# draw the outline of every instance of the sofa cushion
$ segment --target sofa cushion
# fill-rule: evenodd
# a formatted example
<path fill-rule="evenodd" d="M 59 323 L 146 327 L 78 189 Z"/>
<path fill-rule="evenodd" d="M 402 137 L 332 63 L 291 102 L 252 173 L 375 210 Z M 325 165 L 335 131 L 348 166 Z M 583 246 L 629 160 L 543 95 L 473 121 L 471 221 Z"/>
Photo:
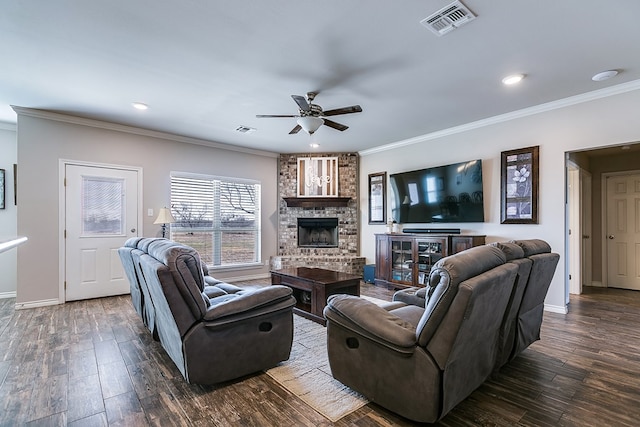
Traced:
<path fill-rule="evenodd" d="M 228 295 L 229 294 L 222 289 L 216 286 L 205 286 L 204 289 L 203 293 L 210 299 L 222 296 L 224 295 Z"/>
<path fill-rule="evenodd" d="M 471 248 L 440 260 L 433 267 L 430 274 L 428 287 L 426 294 L 425 310 L 417 326 L 416 332 L 419 344 L 423 347 L 430 340 L 446 313 L 458 290 L 459 284 L 469 279 L 506 262 L 506 256 L 501 250 L 493 246 L 484 245 Z"/>
<path fill-rule="evenodd" d="M 496 242 L 489 245 L 494 246 L 502 250 L 506 257 L 506 261 L 510 261 L 516 259 L 522 258 L 525 256 L 523 248 L 519 245 L 514 242 Z"/>
<path fill-rule="evenodd" d="M 215 285 L 217 287 L 225 291 L 225 292 L 230 294 L 241 293 L 247 291 L 237 286 L 227 283 L 223 282 L 219 282 L 219 283 Z"/>
<path fill-rule="evenodd" d="M 551 247 L 546 241 L 538 239 L 530 239 L 526 240 L 519 240 L 513 241 L 523 249 L 525 257 L 529 257 L 533 255 L 544 253 L 551 253 Z"/>
<path fill-rule="evenodd" d="M 204 320 L 214 320 L 225 316 L 238 314 L 263 306 L 271 304 L 279 300 L 288 299 L 292 293 L 292 289 L 286 286 L 276 285 L 260 288 L 250 292 L 231 294 L 215 298 L 211 300 L 211 304 L 204 317 Z"/>
<path fill-rule="evenodd" d="M 201 319 L 206 312 L 210 299 L 203 294 L 204 288 L 204 277 L 202 271 L 200 258 L 198 252 L 193 248 L 164 239 L 160 239 L 151 243 L 148 247 L 148 254 L 169 268 L 178 291 L 196 319 Z"/>

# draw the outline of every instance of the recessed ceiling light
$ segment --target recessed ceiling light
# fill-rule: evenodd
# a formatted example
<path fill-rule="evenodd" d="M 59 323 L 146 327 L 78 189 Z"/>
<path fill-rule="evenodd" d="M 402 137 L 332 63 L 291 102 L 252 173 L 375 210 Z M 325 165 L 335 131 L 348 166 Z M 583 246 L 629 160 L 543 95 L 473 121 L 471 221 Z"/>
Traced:
<path fill-rule="evenodd" d="M 311 143 L 309 144 L 311 148 L 318 148 L 320 145 L 317 143 Z"/>
<path fill-rule="evenodd" d="M 606 80 L 615 76 L 618 74 L 618 70 L 608 70 L 595 74 L 592 78 L 593 81 L 601 81 Z"/>
<path fill-rule="evenodd" d="M 133 102 L 132 104 L 134 108 L 138 109 L 139 110 L 147 110 L 148 108 L 149 107 L 145 104 L 140 102 Z"/>
<path fill-rule="evenodd" d="M 515 75 L 510 75 L 502 79 L 502 83 L 506 85 L 513 85 L 518 83 L 526 76 L 523 74 L 513 74 Z"/>

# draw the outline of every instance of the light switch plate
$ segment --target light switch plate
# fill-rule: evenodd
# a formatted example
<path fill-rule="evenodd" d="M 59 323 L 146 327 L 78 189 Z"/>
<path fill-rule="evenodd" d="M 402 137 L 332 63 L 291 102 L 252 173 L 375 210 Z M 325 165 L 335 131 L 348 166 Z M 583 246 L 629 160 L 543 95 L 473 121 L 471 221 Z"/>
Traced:
<path fill-rule="evenodd" d="M 154 217 L 153 216 L 154 213 L 152 208 L 149 208 L 148 211 L 147 215 L 150 217 Z"/>

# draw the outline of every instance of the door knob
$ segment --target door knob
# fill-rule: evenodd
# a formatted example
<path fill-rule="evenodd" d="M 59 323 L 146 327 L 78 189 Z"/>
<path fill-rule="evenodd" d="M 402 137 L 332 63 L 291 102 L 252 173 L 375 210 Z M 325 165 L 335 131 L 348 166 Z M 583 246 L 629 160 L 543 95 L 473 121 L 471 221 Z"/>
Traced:
<path fill-rule="evenodd" d="M 609 234 L 608 239 L 612 239 L 612 240 L 616 237 L 614 235 L 610 235 Z"/>
<path fill-rule="evenodd" d="M 135 233 L 136 229 L 134 228 L 132 228 L 131 231 L 133 233 Z"/>

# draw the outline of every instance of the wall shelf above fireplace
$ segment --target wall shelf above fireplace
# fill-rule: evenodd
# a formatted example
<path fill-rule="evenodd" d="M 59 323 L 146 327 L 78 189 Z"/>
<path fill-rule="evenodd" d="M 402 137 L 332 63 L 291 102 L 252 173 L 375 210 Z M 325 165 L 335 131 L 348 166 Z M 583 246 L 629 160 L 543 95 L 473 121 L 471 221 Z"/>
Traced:
<path fill-rule="evenodd" d="M 288 207 L 316 208 L 317 207 L 346 207 L 351 199 L 351 197 L 283 197 Z"/>

